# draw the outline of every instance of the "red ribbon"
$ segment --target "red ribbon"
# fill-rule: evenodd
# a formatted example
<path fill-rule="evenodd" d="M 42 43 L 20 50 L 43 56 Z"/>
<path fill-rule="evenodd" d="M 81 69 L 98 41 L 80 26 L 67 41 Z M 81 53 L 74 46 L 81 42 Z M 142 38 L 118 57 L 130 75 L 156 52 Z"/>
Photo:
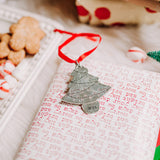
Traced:
<path fill-rule="evenodd" d="M 95 50 L 96 50 L 96 49 L 100 43 L 102 38 L 101 37 L 99 34 L 89 33 L 73 33 L 57 29 L 55 29 L 54 32 L 58 32 L 62 34 L 65 34 L 63 33 L 68 34 L 72 36 L 69 38 L 63 43 L 58 47 L 58 55 L 64 60 L 70 63 L 78 63 L 80 62 L 88 56 Z M 63 47 L 70 43 L 70 42 L 76 38 L 78 37 L 86 37 L 91 40 L 93 41 L 97 41 L 98 40 L 93 38 L 96 37 L 100 38 L 99 39 L 98 44 L 92 49 L 84 53 L 76 60 L 74 60 L 68 57 L 61 51 Z"/>

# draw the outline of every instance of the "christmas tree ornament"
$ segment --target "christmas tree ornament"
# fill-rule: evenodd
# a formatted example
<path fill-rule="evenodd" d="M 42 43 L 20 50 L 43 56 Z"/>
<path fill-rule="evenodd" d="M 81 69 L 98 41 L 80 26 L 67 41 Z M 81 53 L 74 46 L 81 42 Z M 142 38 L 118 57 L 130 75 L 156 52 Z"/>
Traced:
<path fill-rule="evenodd" d="M 69 84 L 68 87 L 69 91 L 68 92 L 62 99 L 63 102 L 67 102 L 68 103 L 81 105 L 82 103 L 82 108 L 85 113 L 93 113 L 98 111 L 99 109 L 99 104 L 96 100 L 100 97 L 104 95 L 110 88 L 110 86 L 107 86 L 102 84 L 98 82 L 98 78 L 93 76 L 93 75 L 88 74 L 88 70 L 84 67 L 79 65 L 80 64 L 76 64 L 76 66 L 74 70 L 71 74 L 71 75 L 73 78 Z"/>
<path fill-rule="evenodd" d="M 81 33 L 77 34 L 55 29 L 54 32 L 56 32 L 63 33 L 71 35 L 71 37 L 67 39 L 64 43 L 59 46 L 58 51 L 58 55 L 64 60 L 70 63 L 75 63 L 75 68 L 71 74 L 72 78 L 68 85 L 68 91 L 64 97 L 62 98 L 62 102 L 65 102 L 71 104 L 82 105 L 82 110 L 87 114 L 89 114 L 97 112 L 99 109 L 99 102 L 96 100 L 105 94 L 111 87 L 107 85 L 102 84 L 98 81 L 98 77 L 96 77 L 88 73 L 88 69 L 83 66 L 82 66 L 79 64 L 82 60 L 88 56 L 97 48 L 99 43 L 101 42 L 101 38 L 100 35 L 96 34 L 88 33 Z M 99 39 L 98 44 L 92 49 L 84 53 L 76 60 L 74 60 L 68 57 L 62 53 L 61 49 L 66 45 L 72 41 L 74 39 L 78 37 L 86 37 L 91 40 L 93 40 L 95 41 L 94 37 L 98 37 Z"/>

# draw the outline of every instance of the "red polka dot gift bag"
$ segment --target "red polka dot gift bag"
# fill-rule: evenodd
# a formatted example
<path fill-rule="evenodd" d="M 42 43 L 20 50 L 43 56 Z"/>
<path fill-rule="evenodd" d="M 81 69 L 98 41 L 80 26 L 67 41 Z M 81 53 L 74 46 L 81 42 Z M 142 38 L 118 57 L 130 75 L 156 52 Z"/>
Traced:
<path fill-rule="evenodd" d="M 133 3 L 129 3 L 125 1 L 113 0 L 115 1 L 103 0 L 77 0 L 76 4 L 78 15 L 80 22 L 85 23 L 87 23 L 91 25 L 97 25 L 116 26 L 123 26 L 127 24 L 145 24 L 143 23 L 149 24 L 154 23 L 160 21 L 160 12 L 156 12 L 156 11 L 147 7 L 141 5 L 137 5 Z"/>

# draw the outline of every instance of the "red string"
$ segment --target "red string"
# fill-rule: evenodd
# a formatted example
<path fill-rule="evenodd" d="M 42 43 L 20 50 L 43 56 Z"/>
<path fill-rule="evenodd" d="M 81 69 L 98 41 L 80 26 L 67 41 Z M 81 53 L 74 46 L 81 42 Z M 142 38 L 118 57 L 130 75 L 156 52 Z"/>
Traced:
<path fill-rule="evenodd" d="M 58 47 L 58 55 L 64 60 L 70 63 L 78 63 L 80 62 L 88 56 L 94 51 L 95 51 L 98 46 L 100 43 L 102 38 L 101 37 L 99 34 L 89 33 L 72 33 L 70 32 L 57 29 L 55 29 L 54 32 L 58 32 L 62 34 L 65 34 L 63 33 L 68 34 L 72 36 L 69 38 Z M 86 37 L 91 40 L 93 41 L 97 41 L 98 40 L 93 37 L 98 37 L 99 39 L 98 44 L 92 49 L 84 53 L 76 60 L 74 60 L 68 57 L 61 51 L 63 47 L 70 43 L 70 42 L 76 38 L 78 37 Z"/>

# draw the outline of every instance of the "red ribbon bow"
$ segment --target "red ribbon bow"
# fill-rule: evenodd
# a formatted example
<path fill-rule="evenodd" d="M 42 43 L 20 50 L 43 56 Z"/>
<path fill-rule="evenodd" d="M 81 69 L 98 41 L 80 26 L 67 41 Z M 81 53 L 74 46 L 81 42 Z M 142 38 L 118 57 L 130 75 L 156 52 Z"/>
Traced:
<path fill-rule="evenodd" d="M 101 37 L 99 34 L 89 33 L 73 33 L 57 29 L 55 29 L 54 32 L 58 32 L 62 34 L 65 34 L 63 33 L 68 34 L 72 36 L 69 38 L 63 43 L 58 47 L 58 55 L 64 60 L 70 63 L 78 63 L 80 62 L 88 56 L 95 50 L 96 50 L 96 49 L 100 43 L 102 38 Z M 68 57 L 61 51 L 63 47 L 70 43 L 70 42 L 76 38 L 78 37 L 86 37 L 91 40 L 93 41 L 97 41 L 98 40 L 93 38 L 96 37 L 100 38 L 99 39 L 98 44 L 92 49 L 84 53 L 80 56 L 79 57 L 77 60 L 74 60 Z"/>

